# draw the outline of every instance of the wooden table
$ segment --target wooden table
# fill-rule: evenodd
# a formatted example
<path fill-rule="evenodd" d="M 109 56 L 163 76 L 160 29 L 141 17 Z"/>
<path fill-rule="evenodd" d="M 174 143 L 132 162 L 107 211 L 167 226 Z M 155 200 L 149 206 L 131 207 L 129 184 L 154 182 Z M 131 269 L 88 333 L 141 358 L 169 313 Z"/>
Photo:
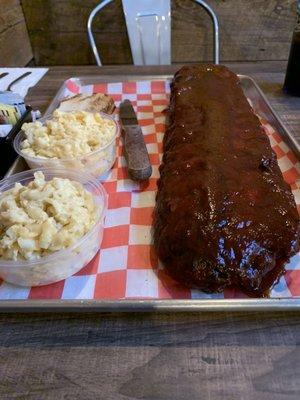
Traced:
<path fill-rule="evenodd" d="M 53 399 L 118 400 L 133 399 L 156 400 L 207 400 L 300 400 L 300 313 L 253 313 L 243 314 L 223 313 L 101 314 L 0 315 L 0 364 L 1 368 L 0 399 Z M 300 139 L 300 99 L 283 96 L 281 89 L 285 64 L 277 62 L 230 64 L 231 68 L 240 73 L 250 75 L 256 79 L 277 111 L 296 137 Z M 141 68 L 129 67 L 58 67 L 52 68 L 37 86 L 29 92 L 28 102 L 44 110 L 63 80 L 71 76 L 92 74 L 149 73 L 156 71 L 163 73 L 174 71 L 176 67 Z"/>

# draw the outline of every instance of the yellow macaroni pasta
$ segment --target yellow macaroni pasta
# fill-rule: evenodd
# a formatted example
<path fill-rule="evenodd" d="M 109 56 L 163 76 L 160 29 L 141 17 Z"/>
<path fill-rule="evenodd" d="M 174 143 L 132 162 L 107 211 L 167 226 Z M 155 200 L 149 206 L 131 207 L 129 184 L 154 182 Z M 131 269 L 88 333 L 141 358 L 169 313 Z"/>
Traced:
<path fill-rule="evenodd" d="M 16 260 L 20 259 L 33 260 L 70 246 L 86 234 L 96 222 L 96 207 L 91 193 L 85 190 L 81 183 L 61 178 L 55 178 L 46 182 L 42 172 L 36 172 L 33 180 L 27 186 L 17 183 L 14 188 L 0 194 L 0 257 L 9 260 Z"/>

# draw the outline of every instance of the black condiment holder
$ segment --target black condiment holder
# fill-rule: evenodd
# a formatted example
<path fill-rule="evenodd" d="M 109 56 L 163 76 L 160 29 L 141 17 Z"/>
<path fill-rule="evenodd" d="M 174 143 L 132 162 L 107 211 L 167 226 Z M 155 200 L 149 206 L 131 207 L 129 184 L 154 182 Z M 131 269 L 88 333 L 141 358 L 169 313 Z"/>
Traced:
<path fill-rule="evenodd" d="M 14 149 L 13 142 L 16 136 L 20 132 L 22 125 L 26 122 L 32 122 L 32 106 L 26 106 L 26 111 L 13 127 L 10 131 L 6 137 L 0 137 L 0 155 L 1 153 L 0 162 L 0 179 L 3 179 L 8 170 L 13 163 L 17 157 L 17 154 Z"/>

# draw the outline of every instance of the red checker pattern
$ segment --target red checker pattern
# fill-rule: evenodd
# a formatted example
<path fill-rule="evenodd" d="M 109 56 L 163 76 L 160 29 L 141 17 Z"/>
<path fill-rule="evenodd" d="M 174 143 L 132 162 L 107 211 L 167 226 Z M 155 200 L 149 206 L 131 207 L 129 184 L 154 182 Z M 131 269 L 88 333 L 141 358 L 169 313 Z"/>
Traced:
<path fill-rule="evenodd" d="M 93 87 L 94 93 L 107 93 L 108 88 L 108 84 L 106 83 L 102 83 L 98 84 L 94 84 L 94 89 Z"/>
<path fill-rule="evenodd" d="M 98 251 L 94 258 L 84 267 L 79 271 L 74 275 L 76 276 L 93 275 L 97 273 L 98 269 L 100 253 L 100 251 Z"/>
<path fill-rule="evenodd" d="M 157 189 L 157 179 L 155 178 L 151 178 L 147 181 L 144 181 L 140 183 L 140 190 L 143 191 L 147 190 L 148 191 L 156 191 Z"/>
<path fill-rule="evenodd" d="M 136 269 L 157 268 L 158 264 L 158 259 L 155 251 L 153 246 L 145 245 L 129 245 L 128 250 L 128 254 L 127 267 L 132 269 Z"/>
<path fill-rule="evenodd" d="M 281 157 L 285 156 L 285 152 L 282 150 L 280 146 L 276 145 L 274 147 L 273 145 L 273 150 L 274 150 L 277 156 L 277 158 L 281 158 Z"/>
<path fill-rule="evenodd" d="M 144 139 L 146 144 L 148 144 L 155 143 L 156 141 L 156 134 L 154 133 L 150 134 L 145 135 Z"/>
<path fill-rule="evenodd" d="M 126 270 L 118 270 L 116 271 L 107 272 L 103 273 L 99 273 L 96 278 L 94 297 L 96 299 L 121 299 L 125 297 L 126 283 Z"/>
<path fill-rule="evenodd" d="M 152 225 L 153 217 L 153 207 L 142 207 L 140 208 L 131 208 L 130 223 L 134 225 L 145 225 L 150 226 Z"/>
<path fill-rule="evenodd" d="M 298 270 L 290 271 L 292 270 L 287 270 L 284 276 L 288 287 L 292 295 L 293 296 L 297 297 L 300 296 L 300 271 Z"/>
<path fill-rule="evenodd" d="M 156 94 L 159 93 L 164 94 L 165 92 L 165 81 L 152 81 L 151 84 L 151 90 L 152 94 Z"/>
<path fill-rule="evenodd" d="M 130 207 L 131 203 L 131 192 L 118 192 L 120 193 L 114 192 L 116 193 L 112 193 L 109 195 L 109 199 L 108 208 L 110 209 L 114 209 L 124 207 Z"/>
<path fill-rule="evenodd" d="M 152 98 L 150 93 L 148 94 L 137 94 L 137 101 L 151 101 L 151 97 Z"/>
<path fill-rule="evenodd" d="M 294 153 L 292 151 L 288 151 L 286 154 L 286 155 L 293 164 L 297 164 L 298 162 L 298 160 Z"/>
<path fill-rule="evenodd" d="M 128 179 L 129 177 L 128 172 L 126 167 L 119 167 L 117 171 L 117 179 L 120 180 Z"/>
<path fill-rule="evenodd" d="M 282 139 L 280 135 L 276 132 L 272 133 L 271 135 L 276 142 L 278 143 L 282 142 Z"/>
<path fill-rule="evenodd" d="M 103 182 L 103 185 L 105 189 L 109 196 L 111 193 L 115 193 L 117 190 L 117 183 L 116 181 L 114 182 Z"/>
<path fill-rule="evenodd" d="M 123 85 L 123 93 L 126 94 L 136 94 L 137 88 L 136 82 L 124 82 Z"/>
<path fill-rule="evenodd" d="M 157 153 L 153 153 L 155 154 L 149 154 L 150 161 L 152 166 L 156 165 L 160 165 L 159 154 Z"/>
<path fill-rule="evenodd" d="M 148 293 L 144 298 L 157 294 L 157 298 L 164 299 L 191 299 L 191 291 L 174 281 L 159 264 L 149 233 L 152 223 L 152 215 L 155 202 L 153 193 L 157 190 L 157 177 L 152 177 L 146 182 L 139 183 L 131 181 L 128 177 L 124 163 L 120 157 L 124 155 L 122 140 L 117 140 L 117 161 L 103 184 L 108 194 L 108 206 L 110 217 L 114 219 L 114 224 L 120 217 L 120 224 L 116 226 L 105 226 L 101 251 L 97 253 L 93 260 L 76 274 L 78 279 L 68 280 L 68 293 L 73 282 L 91 285 L 91 280 L 78 277 L 91 277 L 96 286 L 89 286 L 87 291 L 74 285 L 74 293 L 86 292 L 93 293 L 91 298 L 100 299 L 121 299 L 126 298 L 126 293 L 140 293 L 139 286 L 147 288 Z M 162 138 L 165 131 L 165 115 L 164 111 L 168 103 L 169 90 L 165 81 L 141 81 L 136 82 L 102 83 L 93 86 L 94 92 L 110 94 L 115 101 L 117 109 L 121 101 L 127 97 L 131 100 L 137 111 L 140 124 L 142 126 L 146 144 L 152 149 L 149 156 L 152 165 L 158 167 L 162 153 Z M 284 140 L 266 121 L 261 120 L 266 132 L 275 144 L 273 148 L 282 164 L 286 159 L 290 164 L 285 166 L 284 178 L 295 190 L 299 188 L 296 181 L 300 178 L 299 164 L 297 158 L 288 147 L 282 146 Z M 28 295 L 29 299 L 58 299 L 62 297 L 65 281 L 54 284 L 30 289 Z M 288 265 L 285 277 L 286 287 L 282 289 L 293 296 L 300 296 L 300 273 L 297 269 L 289 270 Z M 83 92 L 87 93 L 90 88 L 85 88 L 77 85 L 73 80 L 69 80 L 66 85 L 66 89 L 62 96 Z M 246 296 L 235 289 L 226 289 L 222 295 L 226 298 L 240 298 Z M 119 269 L 112 268 L 115 264 L 123 268 Z M 1 288 L 2 284 L 0 280 L 0 300 L 2 295 Z M 139 281 L 131 281 L 135 276 Z M 12 290 L 10 298 L 14 298 Z M 202 298 L 208 298 L 206 293 Z M 201 298 L 201 293 L 196 298 Z M 7 297 L 7 286 L 5 292 Z"/>
<path fill-rule="evenodd" d="M 116 247 L 118 246 L 127 245 L 129 241 L 129 225 L 119 225 L 121 226 L 109 227 L 104 230 L 104 232 L 103 239 L 101 247 L 104 248 Z"/>
<path fill-rule="evenodd" d="M 64 286 L 64 281 L 60 281 L 49 285 L 33 287 L 30 290 L 28 298 L 31 299 L 60 299 L 62 295 Z"/>
<path fill-rule="evenodd" d="M 298 169 L 294 167 L 293 167 L 288 170 L 284 172 L 283 173 L 284 180 L 291 185 L 297 180 L 300 178 L 300 174 Z"/>

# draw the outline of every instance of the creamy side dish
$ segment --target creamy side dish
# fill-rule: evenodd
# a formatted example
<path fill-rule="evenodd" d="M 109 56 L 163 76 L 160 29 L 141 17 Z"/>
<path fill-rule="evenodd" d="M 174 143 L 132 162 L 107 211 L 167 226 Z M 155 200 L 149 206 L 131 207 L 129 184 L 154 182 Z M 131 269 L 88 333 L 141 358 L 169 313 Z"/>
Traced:
<path fill-rule="evenodd" d="M 26 186 L 16 182 L 15 187 L 0 194 L 0 258 L 10 260 L 32 260 L 37 259 L 56 251 L 70 247 L 75 242 L 81 238 L 95 225 L 98 213 L 92 194 L 86 190 L 81 183 L 64 178 L 54 178 L 47 182 L 42 172 L 36 172 L 33 180 Z"/>
<path fill-rule="evenodd" d="M 116 133 L 116 128 L 115 124 L 111 119 L 102 117 L 99 113 L 94 113 L 82 111 L 64 112 L 57 110 L 53 113 L 53 118 L 49 119 L 43 125 L 39 122 L 25 123 L 22 128 L 26 138 L 21 144 L 21 152 L 26 156 L 42 158 L 62 159 L 67 158 L 74 158 L 91 153 L 110 143 Z"/>

